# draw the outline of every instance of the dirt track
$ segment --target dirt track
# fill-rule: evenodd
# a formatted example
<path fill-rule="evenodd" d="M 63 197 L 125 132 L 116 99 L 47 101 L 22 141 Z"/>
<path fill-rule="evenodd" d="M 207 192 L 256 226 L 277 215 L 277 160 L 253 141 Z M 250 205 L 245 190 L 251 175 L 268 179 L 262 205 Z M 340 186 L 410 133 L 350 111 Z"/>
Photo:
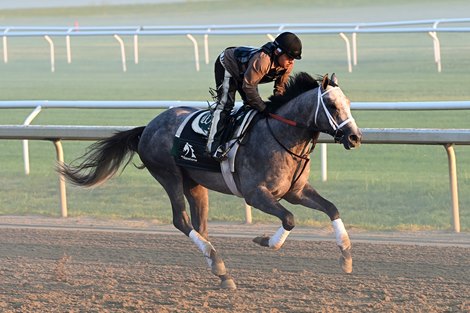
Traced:
<path fill-rule="evenodd" d="M 470 251 L 468 235 L 457 236 L 457 242 L 428 243 L 416 234 L 416 242 L 409 241 L 405 244 L 384 244 L 385 238 L 378 243 L 362 240 L 354 241 L 354 237 L 361 238 L 364 234 L 352 232 L 354 259 L 354 273 L 349 275 L 341 273 L 338 263 L 339 252 L 329 231 L 311 231 L 316 240 L 305 240 L 292 236 L 280 251 L 275 252 L 257 246 L 251 242 L 251 234 L 278 228 L 269 226 L 236 226 L 218 225 L 216 233 L 240 230 L 238 237 L 212 236 L 211 241 L 221 254 L 238 287 L 236 291 L 219 290 L 217 278 L 210 273 L 201 254 L 186 237 L 173 231 L 170 226 L 141 232 L 136 228 L 112 228 L 100 226 L 100 230 L 86 230 L 66 225 L 71 230 L 54 228 L 47 223 L 35 228 L 27 228 L 23 225 L 1 223 L 0 228 L 0 312 L 470 312 Z M 299 229 L 300 236 L 308 235 L 308 231 Z"/>

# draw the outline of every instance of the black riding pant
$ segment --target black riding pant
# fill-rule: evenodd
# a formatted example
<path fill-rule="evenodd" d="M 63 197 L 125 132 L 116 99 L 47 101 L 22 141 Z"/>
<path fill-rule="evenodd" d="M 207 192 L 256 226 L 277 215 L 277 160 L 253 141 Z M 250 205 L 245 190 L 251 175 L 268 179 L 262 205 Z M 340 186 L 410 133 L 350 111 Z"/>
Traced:
<path fill-rule="evenodd" d="M 235 95 L 238 90 L 243 100 L 245 100 L 245 94 L 241 87 L 241 81 L 233 77 L 225 68 L 222 63 L 223 61 L 223 53 L 216 59 L 214 70 L 217 93 L 217 104 L 214 112 L 211 126 L 208 137 L 207 147 L 207 151 L 213 154 L 221 144 L 223 144 L 222 140 L 225 127 L 228 121 L 228 118 L 235 104 Z"/>

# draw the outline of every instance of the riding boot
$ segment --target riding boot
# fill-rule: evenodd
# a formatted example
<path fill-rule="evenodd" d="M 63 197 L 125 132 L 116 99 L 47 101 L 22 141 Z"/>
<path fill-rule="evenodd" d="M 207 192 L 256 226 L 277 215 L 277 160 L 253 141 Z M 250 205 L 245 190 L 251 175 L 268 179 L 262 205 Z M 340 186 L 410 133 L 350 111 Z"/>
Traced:
<path fill-rule="evenodd" d="M 214 137 L 214 141 L 212 147 L 213 148 L 210 152 L 210 155 L 216 160 L 220 162 L 226 159 L 227 158 L 226 153 L 226 146 L 224 142 L 222 140 L 224 128 Z"/>
<path fill-rule="evenodd" d="M 207 151 L 208 151 L 210 155 L 216 159 L 221 159 L 225 151 L 225 147 L 222 141 L 223 135 L 228 114 L 225 110 L 215 110 L 211 126 L 208 137 L 207 147 Z"/>

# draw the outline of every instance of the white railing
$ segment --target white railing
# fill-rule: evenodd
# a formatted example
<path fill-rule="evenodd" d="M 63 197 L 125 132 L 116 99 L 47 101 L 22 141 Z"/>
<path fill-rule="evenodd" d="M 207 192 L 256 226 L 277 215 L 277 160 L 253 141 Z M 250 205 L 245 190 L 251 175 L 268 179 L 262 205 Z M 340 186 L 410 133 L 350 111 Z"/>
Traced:
<path fill-rule="evenodd" d="M 59 109 L 73 108 L 77 109 L 81 108 L 86 109 L 166 109 L 171 107 L 184 106 L 198 108 L 204 108 L 208 107 L 208 101 L 160 100 L 125 100 L 121 101 L 93 100 L 4 100 L 0 102 L 0 109 L 15 109 L 38 108 L 46 109 L 50 108 Z M 470 101 L 460 101 L 432 101 L 398 102 L 361 102 L 359 101 L 351 102 L 351 109 L 356 110 L 466 110 L 470 109 Z M 242 101 L 237 101 L 236 106 L 242 105 Z"/>
<path fill-rule="evenodd" d="M 170 107 L 185 106 L 197 108 L 207 108 L 209 103 L 202 101 L 105 101 L 53 101 L 41 100 L 33 101 L 0 101 L 0 109 L 12 109 L 31 108 L 35 109 L 25 118 L 23 125 L 30 125 L 34 119 L 43 109 L 60 108 L 105 109 L 165 109 Z M 354 110 L 470 110 L 470 101 L 438 101 L 436 102 L 352 102 L 350 107 Z M 321 143 L 321 175 L 322 181 L 327 181 L 327 146 Z M 29 149 L 27 140 L 23 140 L 23 147 L 24 169 L 27 176 L 30 171 L 29 160 Z M 237 101 L 235 106 L 242 106 L 241 102 Z"/>
<path fill-rule="evenodd" d="M 305 23 L 253 24 L 237 25 L 233 24 L 221 25 L 186 25 L 164 26 L 135 26 L 89 27 L 46 27 L 24 26 L 0 26 L 0 33 L 3 37 L 3 46 L 4 62 L 8 63 L 8 50 L 7 37 L 44 37 L 50 47 L 51 71 L 55 72 L 55 61 L 54 44 L 51 37 L 66 37 L 67 62 L 72 63 L 71 43 L 69 39 L 73 36 L 113 36 L 119 43 L 121 54 L 122 68 L 125 73 L 127 69 L 124 42 L 120 36 L 133 36 L 134 54 L 134 63 L 139 64 L 139 53 L 138 36 L 186 36 L 193 44 L 196 70 L 200 71 L 198 43 L 194 35 L 202 35 L 204 40 L 205 63 L 209 64 L 209 56 L 208 39 L 209 35 L 220 35 L 224 36 L 239 35 L 265 35 L 273 41 L 273 35 L 283 31 L 290 31 L 299 34 L 327 35 L 338 34 L 345 41 L 348 66 L 348 71 L 352 73 L 352 67 L 357 65 L 357 33 L 376 34 L 405 33 L 426 33 L 433 39 L 434 59 L 439 73 L 442 69 L 441 63 L 440 44 L 437 33 L 444 32 L 470 32 L 470 27 L 459 26 L 455 27 L 439 27 L 444 23 L 461 24 L 470 23 L 470 18 L 462 18 L 448 19 L 441 19 L 366 23 Z M 352 46 L 349 39 L 345 34 L 352 34 Z"/>
<path fill-rule="evenodd" d="M 453 227 L 455 232 L 460 232 L 460 226 L 456 161 L 454 149 L 454 145 L 470 145 L 470 129 L 449 129 L 445 130 L 441 129 L 362 129 L 363 133 L 363 144 L 412 144 L 443 145 L 447 151 L 449 167 L 450 188 L 452 203 L 452 215 Z M 64 155 L 62 147 L 61 140 L 96 140 L 109 137 L 117 131 L 129 130 L 132 126 L 62 126 L 4 125 L 0 127 L 0 139 L 20 139 L 47 140 L 53 142 L 56 149 L 58 162 L 64 162 Z M 67 211 L 66 188 L 64 178 L 60 176 L 59 181 L 61 212 L 62 217 L 67 217 Z M 319 137 L 319 142 L 326 143 L 332 143 L 331 137 L 323 134 Z M 251 221 L 251 208 L 247 207 L 247 221 Z"/>

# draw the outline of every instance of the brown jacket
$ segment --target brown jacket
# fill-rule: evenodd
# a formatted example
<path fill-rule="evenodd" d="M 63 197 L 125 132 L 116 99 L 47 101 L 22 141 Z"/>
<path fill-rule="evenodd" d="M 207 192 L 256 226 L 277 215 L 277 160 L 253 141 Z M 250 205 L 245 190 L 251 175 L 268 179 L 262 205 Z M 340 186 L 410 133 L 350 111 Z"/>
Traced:
<path fill-rule="evenodd" d="M 246 99 L 243 99 L 245 103 L 258 110 L 262 111 L 267 107 L 258 92 L 258 84 L 275 81 L 274 86 L 273 94 L 277 95 L 285 93 L 285 85 L 293 68 L 293 65 L 286 70 L 276 64 L 276 62 L 267 54 L 261 50 L 252 56 L 247 64 L 240 64 L 234 54 L 235 48 L 227 48 L 221 60 L 225 68 L 239 84 L 246 95 Z"/>

